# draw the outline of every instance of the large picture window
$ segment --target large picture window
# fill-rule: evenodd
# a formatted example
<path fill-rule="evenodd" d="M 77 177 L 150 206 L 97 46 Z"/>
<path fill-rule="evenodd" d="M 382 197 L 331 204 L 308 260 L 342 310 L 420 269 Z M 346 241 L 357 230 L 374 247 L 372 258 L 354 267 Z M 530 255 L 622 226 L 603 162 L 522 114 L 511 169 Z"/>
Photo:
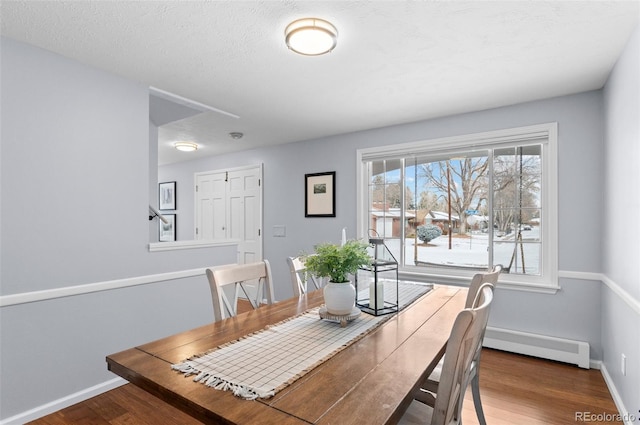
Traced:
<path fill-rule="evenodd" d="M 381 236 L 399 261 L 402 274 L 423 280 L 450 281 L 466 281 L 473 274 L 500 264 L 505 272 L 500 283 L 531 288 L 557 289 L 557 208 L 556 123 L 536 126 L 368 149 L 358 151 L 359 183 L 359 230 L 363 236 Z"/>

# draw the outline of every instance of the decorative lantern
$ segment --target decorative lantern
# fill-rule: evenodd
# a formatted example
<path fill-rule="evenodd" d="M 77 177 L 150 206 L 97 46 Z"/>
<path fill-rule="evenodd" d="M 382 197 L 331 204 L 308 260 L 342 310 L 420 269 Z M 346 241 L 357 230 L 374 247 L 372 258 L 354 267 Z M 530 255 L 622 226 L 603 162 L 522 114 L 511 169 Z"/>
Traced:
<path fill-rule="evenodd" d="M 368 240 L 370 245 L 368 249 L 371 260 L 371 264 L 360 268 L 355 276 L 356 298 L 356 304 L 359 309 L 367 313 L 377 316 L 397 312 L 398 310 L 398 262 L 385 244 L 383 239 L 375 237 Z"/>

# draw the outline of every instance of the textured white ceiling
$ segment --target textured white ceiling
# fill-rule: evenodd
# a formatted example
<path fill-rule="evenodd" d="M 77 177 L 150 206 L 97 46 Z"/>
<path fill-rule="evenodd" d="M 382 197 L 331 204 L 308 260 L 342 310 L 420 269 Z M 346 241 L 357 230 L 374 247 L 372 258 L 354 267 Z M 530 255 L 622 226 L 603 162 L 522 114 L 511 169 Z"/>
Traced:
<path fill-rule="evenodd" d="M 165 163 L 272 144 L 278 144 L 449 115 L 601 88 L 638 21 L 640 1 L 435 1 L 52 1 L 46 2 L 2 0 L 0 10 L 2 35 L 47 49 L 143 83 L 239 116 L 235 118 L 214 112 L 201 113 L 159 127 L 159 162 Z M 335 24 L 339 31 L 338 46 L 331 54 L 319 57 L 302 57 L 287 50 L 283 40 L 284 27 L 293 20 L 309 16 L 324 18 Z M 203 146 L 196 153 L 186 154 L 170 148 L 174 140 L 191 139 Z M 246 135 L 238 142 L 227 135 L 234 130 Z"/>

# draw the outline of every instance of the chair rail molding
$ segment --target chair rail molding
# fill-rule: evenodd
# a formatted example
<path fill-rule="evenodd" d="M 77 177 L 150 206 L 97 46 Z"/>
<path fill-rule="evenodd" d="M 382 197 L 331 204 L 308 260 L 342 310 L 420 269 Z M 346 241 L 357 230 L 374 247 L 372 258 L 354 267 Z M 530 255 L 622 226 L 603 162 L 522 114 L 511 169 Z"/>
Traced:
<path fill-rule="evenodd" d="M 92 283 L 35 291 L 0 296 L 0 307 L 5 307 L 66 297 L 75 296 L 97 292 L 112 290 L 173 280 L 199 276 L 204 277 L 206 268 L 199 268 L 149 275 Z"/>
<path fill-rule="evenodd" d="M 236 245 L 241 241 L 238 239 L 223 239 L 221 240 L 193 240 L 169 242 L 163 242 L 149 243 L 149 252 L 156 252 L 187 249 L 202 248 L 231 245 Z"/>
<path fill-rule="evenodd" d="M 98 282 L 19 293 L 0 296 L 0 307 L 5 307 L 60 298 L 118 289 L 167 281 L 205 275 L 206 266 L 201 268 L 177 271 Z M 177 250 L 207 248 L 212 247 L 237 245 L 238 239 L 225 239 L 213 241 L 185 241 L 153 243 L 149 244 L 149 252 L 155 252 Z"/>
<path fill-rule="evenodd" d="M 566 271 L 559 271 L 559 278 L 582 280 L 600 281 L 601 282 L 610 289 L 621 299 L 630 306 L 633 311 L 637 314 L 640 314 L 640 301 L 635 298 L 623 288 L 603 273 L 586 272 Z"/>
<path fill-rule="evenodd" d="M 606 275 L 602 273 L 601 277 L 601 281 L 608 287 L 620 298 L 629 305 L 636 314 L 640 315 L 640 301 L 636 299 L 629 293 Z"/>
<path fill-rule="evenodd" d="M 121 279 L 42 290 L 0 296 L 0 307 L 4 307 L 59 298 L 117 289 L 141 285 L 156 283 L 172 280 L 205 275 L 206 267 L 186 270 Z M 559 271 L 559 278 L 600 281 L 609 288 L 638 314 L 640 314 L 640 302 L 633 297 L 625 290 L 612 280 L 602 273 L 563 271 Z M 184 247 L 173 247 L 168 249 L 188 249 Z"/>

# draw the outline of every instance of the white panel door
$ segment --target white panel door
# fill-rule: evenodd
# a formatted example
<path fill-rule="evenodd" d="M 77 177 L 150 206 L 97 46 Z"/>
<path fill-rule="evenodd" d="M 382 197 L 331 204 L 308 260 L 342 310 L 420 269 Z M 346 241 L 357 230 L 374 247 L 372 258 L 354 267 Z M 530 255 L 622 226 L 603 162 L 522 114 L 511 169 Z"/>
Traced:
<path fill-rule="evenodd" d="M 261 211 L 261 175 L 260 168 L 229 171 L 229 214 L 229 237 L 242 240 L 238 245 L 238 263 L 246 263 L 260 261 L 262 256 Z"/>
<path fill-rule="evenodd" d="M 246 263 L 262 260 L 262 191 L 261 187 L 262 171 L 261 166 L 221 171 L 213 171 L 205 173 L 199 173 L 195 174 L 196 190 L 195 198 L 196 202 L 196 239 L 222 239 L 229 238 L 241 240 L 238 245 L 237 258 L 237 263 Z"/>
<path fill-rule="evenodd" d="M 227 238 L 227 211 L 226 206 L 227 188 L 227 174 L 224 172 L 213 172 L 196 174 L 196 191 L 195 195 L 196 205 L 196 239 L 223 239 Z"/>

